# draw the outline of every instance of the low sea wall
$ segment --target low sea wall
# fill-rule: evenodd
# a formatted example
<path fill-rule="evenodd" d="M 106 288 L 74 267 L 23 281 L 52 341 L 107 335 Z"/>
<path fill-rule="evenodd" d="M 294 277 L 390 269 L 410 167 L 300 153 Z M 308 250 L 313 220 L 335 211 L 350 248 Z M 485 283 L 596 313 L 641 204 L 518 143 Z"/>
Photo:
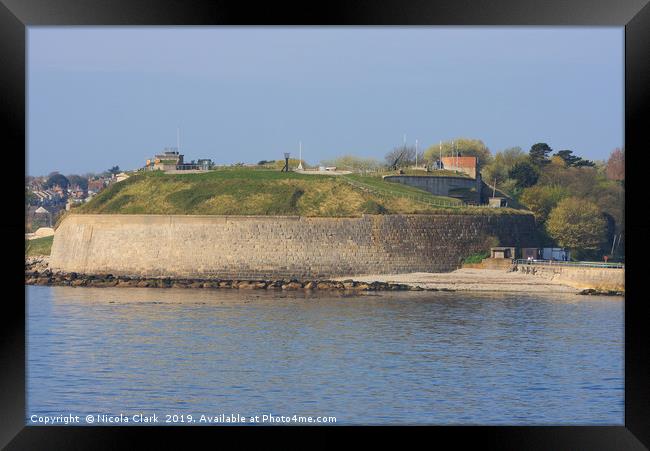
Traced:
<path fill-rule="evenodd" d="M 522 264 L 518 266 L 517 270 L 523 273 L 532 274 L 552 280 L 570 286 L 582 289 L 593 289 L 607 291 L 625 291 L 625 278 L 624 269 L 620 268 L 600 268 L 590 267 L 539 265 L 530 265 Z"/>
<path fill-rule="evenodd" d="M 295 278 L 300 279 L 337 277 L 370 274 L 390 274 L 414 272 L 446 272 L 459 268 L 463 258 L 485 249 L 495 237 L 504 245 L 522 247 L 534 246 L 534 218 L 528 214 L 474 215 L 367 215 L 355 218 L 324 218 L 257 216 L 107 215 L 87 215 L 73 214 L 66 217 L 57 229 L 52 247 L 50 267 L 53 271 L 145 277 L 188 277 L 246 279 Z"/>

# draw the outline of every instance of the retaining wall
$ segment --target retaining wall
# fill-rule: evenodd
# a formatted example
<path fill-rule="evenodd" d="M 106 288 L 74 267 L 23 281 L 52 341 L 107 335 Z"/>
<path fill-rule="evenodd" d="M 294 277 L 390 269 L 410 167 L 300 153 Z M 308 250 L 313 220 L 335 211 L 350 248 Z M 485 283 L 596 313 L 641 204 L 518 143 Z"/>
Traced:
<path fill-rule="evenodd" d="M 404 184 L 410 186 L 424 190 L 435 195 L 444 196 L 454 196 L 453 190 L 457 189 L 466 190 L 475 189 L 474 201 L 480 201 L 482 184 L 480 178 L 478 180 L 473 178 L 448 176 L 420 176 L 398 175 L 384 176 L 385 181 Z"/>
<path fill-rule="evenodd" d="M 597 268 L 591 267 L 559 266 L 528 265 L 522 264 L 517 267 L 519 272 L 530 274 L 534 271 L 534 275 L 550 279 L 576 288 L 583 289 L 589 288 L 602 290 L 625 291 L 625 280 L 624 269 L 620 268 Z"/>
<path fill-rule="evenodd" d="M 498 237 L 502 245 L 534 247 L 534 220 L 532 215 L 367 215 L 357 218 L 325 218 L 250 216 L 93 215 L 73 214 L 66 217 L 58 228 L 53 242 L 50 263 L 51 270 L 89 274 L 106 273 L 121 275 L 155 277 L 189 277 L 253 279 L 274 278 L 323 278 L 370 274 L 387 274 L 417 272 L 445 272 L 459 268 L 462 258 L 485 249 L 490 236 Z"/>

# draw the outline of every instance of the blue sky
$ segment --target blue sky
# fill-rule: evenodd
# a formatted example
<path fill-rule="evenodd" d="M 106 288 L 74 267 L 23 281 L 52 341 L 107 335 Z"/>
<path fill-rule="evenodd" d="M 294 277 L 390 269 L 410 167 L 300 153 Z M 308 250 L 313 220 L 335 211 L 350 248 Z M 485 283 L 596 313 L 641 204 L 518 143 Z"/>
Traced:
<path fill-rule="evenodd" d="M 43 175 L 56 171 L 66 174 L 102 171 L 114 165 L 134 170 L 162 148 L 176 145 L 177 127 L 185 159 L 211 158 L 219 163 L 248 162 L 282 158 L 283 151 L 298 153 L 298 140 L 303 142 L 303 158 L 311 164 L 348 153 L 380 159 L 405 137 L 412 145 L 417 138 L 421 149 L 457 137 L 481 138 L 493 152 L 517 145 L 527 151 L 535 142 L 546 142 L 555 150 L 569 149 L 588 159 L 606 159 L 613 149 L 624 145 L 624 28 L 618 27 L 130 27 L 29 27 L 28 32 L 28 127 L 27 174 Z"/>

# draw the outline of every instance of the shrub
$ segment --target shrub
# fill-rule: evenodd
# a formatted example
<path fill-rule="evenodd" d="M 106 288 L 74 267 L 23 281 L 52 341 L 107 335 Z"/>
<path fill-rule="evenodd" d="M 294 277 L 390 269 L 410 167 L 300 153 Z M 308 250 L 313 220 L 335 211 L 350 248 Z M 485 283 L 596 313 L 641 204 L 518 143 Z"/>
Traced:
<path fill-rule="evenodd" d="M 384 206 L 377 202 L 373 200 L 366 200 L 361 206 L 362 212 L 366 214 L 386 214 L 387 210 Z"/>

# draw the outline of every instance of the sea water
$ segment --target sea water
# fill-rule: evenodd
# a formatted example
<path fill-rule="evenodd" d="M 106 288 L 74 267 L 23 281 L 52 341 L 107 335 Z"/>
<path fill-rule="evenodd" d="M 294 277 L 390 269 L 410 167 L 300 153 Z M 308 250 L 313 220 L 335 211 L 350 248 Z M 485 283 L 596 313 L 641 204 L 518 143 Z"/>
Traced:
<path fill-rule="evenodd" d="M 27 424 L 62 424 L 64 417 L 71 424 L 170 424 L 347 424 L 624 425 L 624 303 L 622 298 L 558 295 L 451 292 L 381 292 L 347 295 L 330 292 L 315 293 L 216 289 L 86 288 L 27 286 L 26 290 L 27 312 Z"/>

